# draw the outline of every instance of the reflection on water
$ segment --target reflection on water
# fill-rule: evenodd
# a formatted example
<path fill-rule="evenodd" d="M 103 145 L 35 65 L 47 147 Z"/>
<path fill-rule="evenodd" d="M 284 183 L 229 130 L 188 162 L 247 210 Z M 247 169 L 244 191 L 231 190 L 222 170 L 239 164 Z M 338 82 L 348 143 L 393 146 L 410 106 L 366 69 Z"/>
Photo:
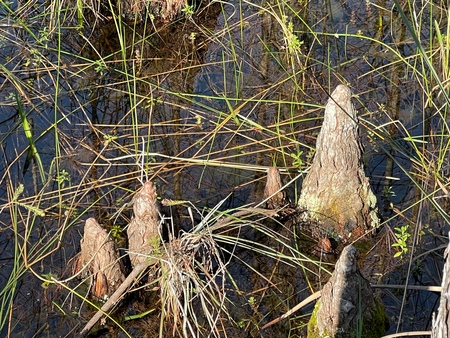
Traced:
<path fill-rule="evenodd" d="M 125 25 L 119 42 L 113 21 L 105 22 L 90 35 L 66 29 L 61 31 L 62 54 L 57 53 L 58 37 L 41 28 L 33 15 L 29 20 L 31 31 L 10 24 L 11 13 L 2 15 L 0 60 L 3 65 L 0 96 L 1 192 L 2 204 L 8 204 L 8 188 L 25 182 L 24 202 L 36 203 L 27 197 L 40 190 L 45 194 L 39 207 L 47 211 L 48 219 L 41 223 L 37 220 L 28 240 L 31 244 L 49 241 L 58 229 L 68 226 L 61 249 L 36 265 L 38 274 L 68 275 L 67 263 L 77 250 L 81 220 L 91 216 L 104 220 L 106 226 L 127 225 L 129 210 L 113 221 L 111 216 L 130 199 L 130 195 L 140 184 L 143 174 L 154 180 L 162 197 L 193 202 L 198 206 L 212 207 L 233 191 L 233 196 L 222 206 L 228 209 L 262 199 L 264 168 L 274 165 L 289 169 L 285 175 L 286 181 L 298 175 L 292 154 L 299 156 L 304 168 L 309 163 L 322 112 L 316 105 L 324 104 L 330 92 L 339 82 L 348 82 L 353 90 L 362 125 L 370 130 L 386 125 L 387 137 L 381 140 L 364 131 L 366 167 L 375 189 L 386 203 L 385 218 L 393 217 L 391 202 L 399 209 L 416 201 L 416 190 L 404 173 L 414 169 L 406 155 L 415 156 L 414 148 L 405 137 L 430 134 L 436 128 L 431 109 L 425 109 L 419 83 L 397 58 L 414 55 L 416 48 L 397 12 L 387 3 L 321 1 L 315 0 L 302 7 L 294 8 L 271 1 L 252 3 L 235 1 L 207 6 L 198 17 L 157 28 L 142 23 L 134 29 Z M 75 325 L 69 317 L 62 320 L 58 309 L 52 308 L 52 297 L 62 297 L 39 287 L 32 276 L 24 275 L 19 286 L 17 321 L 28 319 L 57 334 L 64 333 Z M 51 173 L 49 182 L 37 181 L 36 165 L 23 172 L 28 141 L 18 118 L 14 95 L 18 90 L 26 113 L 34 122 L 34 139 L 46 171 Z M 4 285 L 12 269 L 10 257 L 14 257 L 10 215 L 3 209 L 0 216 L 2 231 L 0 238 L 6 263 L 0 275 L 0 285 Z M 424 304 L 428 312 L 420 318 L 417 312 L 407 313 L 415 318 L 414 324 L 402 319 L 403 330 L 428 328 L 428 316 L 437 297 L 416 293 L 408 301 Z M 413 282 L 438 284 L 429 270 L 436 258 L 430 255 L 416 266 Z M 177 224 L 184 228 L 189 227 L 190 221 L 185 208 L 175 206 L 172 211 Z M 252 292 L 247 269 L 235 264 L 230 270 L 242 275 L 243 291 Z M 186 159 L 213 160 L 241 165 L 205 166 Z M 398 311 L 393 298 L 385 297 L 392 313 L 395 328 Z M 26 335 L 40 334 L 39 329 L 17 326 L 15 330 Z M 396 285 L 404 282 L 404 270 L 389 276 Z M 413 209 L 391 224 L 413 221 Z M 20 219 L 19 230 L 23 233 L 29 225 Z M 425 250 L 431 244 L 424 236 L 422 244 Z M 307 287 L 296 285 L 291 291 L 299 292 Z M 54 195 L 59 185 L 65 195 Z M 247 253 L 257 266 L 259 258 Z M 129 47 L 121 54 L 120 43 Z M 58 304 L 67 303 L 68 299 L 59 299 Z M 81 305 L 72 299 L 74 309 Z M 143 158 L 139 156 L 143 152 L 151 154 Z M 292 186 L 289 194 L 296 197 Z M 428 121 L 422 114 L 431 115 Z M 436 224 L 440 232 L 443 224 Z"/>

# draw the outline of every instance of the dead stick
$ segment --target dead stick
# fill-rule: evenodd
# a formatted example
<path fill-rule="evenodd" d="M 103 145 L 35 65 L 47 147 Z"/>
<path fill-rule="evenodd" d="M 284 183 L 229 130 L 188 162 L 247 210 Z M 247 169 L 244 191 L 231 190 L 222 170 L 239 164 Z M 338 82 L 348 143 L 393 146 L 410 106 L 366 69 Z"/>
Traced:
<path fill-rule="evenodd" d="M 321 295 L 321 291 L 318 291 L 308 297 L 291 309 L 287 312 L 281 316 L 264 325 L 261 329 L 262 330 L 263 330 L 290 316 L 292 314 L 308 304 L 319 298 Z"/>
<path fill-rule="evenodd" d="M 321 296 L 321 290 L 311 295 L 281 316 L 264 325 L 260 330 L 263 330 L 290 316 L 292 314 L 308 304 Z M 422 290 L 434 292 L 441 292 L 442 287 L 430 286 L 424 286 L 408 285 L 406 289 Z M 371 287 L 384 288 L 405 288 L 405 285 L 390 285 L 372 284 Z"/>
<path fill-rule="evenodd" d="M 88 322 L 78 336 L 85 337 L 96 323 L 117 303 L 125 292 L 126 292 L 136 279 L 146 268 L 155 262 L 146 261 L 139 264 L 134 268 L 130 274 L 113 294 L 107 301 Z"/>

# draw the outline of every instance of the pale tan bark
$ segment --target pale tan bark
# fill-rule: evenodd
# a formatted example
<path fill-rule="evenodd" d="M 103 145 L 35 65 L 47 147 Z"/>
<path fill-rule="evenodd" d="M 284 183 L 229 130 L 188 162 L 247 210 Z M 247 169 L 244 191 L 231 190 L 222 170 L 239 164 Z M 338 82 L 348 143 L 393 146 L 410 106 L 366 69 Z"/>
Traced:
<path fill-rule="evenodd" d="M 187 6 L 188 4 L 187 0 L 163 0 L 157 1 L 135 0 L 123 0 L 121 3 L 121 15 L 125 17 L 127 20 L 140 22 L 144 19 L 146 15 L 152 15 L 156 19 L 161 18 L 165 20 L 171 21 L 181 14 L 181 10 Z"/>
<path fill-rule="evenodd" d="M 369 281 L 361 275 L 357 262 L 358 252 L 352 245 L 345 247 L 335 267 L 335 271 L 330 279 L 325 285 L 321 293 L 321 299 L 316 305 L 314 312 L 308 325 L 308 338 L 324 337 L 333 338 L 348 338 L 357 336 L 358 328 L 359 324 L 364 337 L 380 337 L 385 333 L 388 322 L 384 310 L 378 300 L 376 300 L 371 287 Z"/>
<path fill-rule="evenodd" d="M 85 223 L 83 240 L 80 241 L 81 250 L 79 258 L 80 269 L 84 269 L 84 274 L 89 274 L 93 276 L 92 283 L 91 293 L 97 297 L 103 298 L 112 294 L 119 286 L 125 278 L 124 273 L 124 269 L 120 259 L 119 252 L 114 241 L 103 228 L 99 225 L 95 219 L 89 218 Z"/>
<path fill-rule="evenodd" d="M 134 215 L 128 227 L 128 254 L 133 267 L 133 270 L 125 280 L 123 273 L 119 283 L 115 285 L 115 291 L 99 311 L 90 320 L 79 334 L 82 338 L 86 335 L 102 316 L 104 316 L 123 296 L 140 275 L 145 273 L 145 270 L 150 266 L 159 263 L 159 259 L 155 257 L 155 250 L 159 250 L 160 242 L 160 236 L 159 232 L 160 218 L 156 190 L 152 182 L 148 181 L 143 186 L 137 193 L 133 201 L 133 207 Z M 96 229 L 96 235 L 99 242 L 102 235 L 100 230 L 103 230 L 94 219 L 90 218 L 86 223 L 89 228 Z M 85 252 L 81 257 L 89 257 L 93 252 L 90 245 L 85 241 L 82 247 L 85 246 Z M 114 245 L 115 251 L 111 251 L 110 256 L 115 252 L 118 256 L 117 249 Z M 106 241 L 107 245 L 111 243 Z"/>
<path fill-rule="evenodd" d="M 441 295 L 440 303 L 437 315 L 433 318 L 432 331 L 431 338 L 446 338 L 450 337 L 450 271 L 450 241 L 444 253 L 445 263 L 443 270 L 443 275 Z"/>
<path fill-rule="evenodd" d="M 286 205 L 285 194 L 281 189 L 282 187 L 281 179 L 279 171 L 276 167 L 272 167 L 268 169 L 267 180 L 264 192 L 264 200 L 268 200 L 266 202 L 268 209 L 277 209 L 282 207 Z"/>
<path fill-rule="evenodd" d="M 376 198 L 370 187 L 368 179 L 365 175 L 362 160 L 362 149 L 359 138 L 357 113 L 351 101 L 352 92 L 346 85 L 339 85 L 331 95 L 326 106 L 324 120 L 320 133 L 317 138 L 316 151 L 312 165 L 302 184 L 302 189 L 298 204 L 299 209 L 303 212 L 303 220 L 317 222 L 322 233 L 316 235 L 320 237 L 338 237 L 345 240 L 352 236 L 358 236 L 367 231 L 378 227 L 377 204 Z"/>
<path fill-rule="evenodd" d="M 156 190 L 152 182 L 148 181 L 143 186 L 140 191 L 136 194 L 133 204 L 134 215 L 127 229 L 128 241 L 128 252 L 131 263 L 133 267 L 149 259 L 150 256 L 154 250 L 159 248 L 160 244 L 160 236 L 159 231 L 160 221 L 160 217 L 158 204 Z"/>

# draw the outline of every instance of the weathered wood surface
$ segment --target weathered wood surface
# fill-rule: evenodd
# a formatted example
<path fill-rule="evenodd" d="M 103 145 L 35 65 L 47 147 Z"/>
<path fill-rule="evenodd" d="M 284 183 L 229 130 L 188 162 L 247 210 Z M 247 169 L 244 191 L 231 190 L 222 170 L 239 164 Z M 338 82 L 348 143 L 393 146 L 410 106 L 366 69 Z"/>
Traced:
<path fill-rule="evenodd" d="M 78 269 L 84 269 L 83 274 L 88 274 L 92 275 L 92 284 L 91 293 L 97 297 L 103 298 L 113 293 L 125 279 L 123 266 L 120 257 L 118 249 L 114 241 L 103 228 L 99 225 L 95 219 L 89 218 L 86 222 L 84 228 L 84 234 L 83 238 L 80 242 L 81 250 L 79 258 Z"/>
<path fill-rule="evenodd" d="M 80 337 L 85 337 L 96 323 L 104 316 L 109 314 L 108 313 L 120 300 L 123 296 L 134 283 L 139 279 L 139 275 L 145 271 L 151 264 L 150 260 L 137 265 L 124 281 L 111 296 L 105 303 L 101 308 L 89 321 L 80 332 L 78 335 Z"/>
<path fill-rule="evenodd" d="M 431 338 L 446 338 L 450 337 L 450 254 L 450 241 L 444 253 L 445 262 L 443 270 L 443 275 L 441 297 L 438 312 L 435 318 L 433 318 Z M 450 238 L 450 232 L 449 235 Z"/>
<path fill-rule="evenodd" d="M 159 208 L 157 198 L 156 190 L 152 182 L 147 181 L 136 195 L 134 199 L 133 206 L 134 215 L 127 229 L 128 241 L 128 253 L 132 266 L 134 267 L 148 259 L 152 252 L 160 246 L 160 236 L 159 232 L 160 220 Z"/>
<path fill-rule="evenodd" d="M 264 193 L 264 200 L 267 200 L 266 203 L 268 209 L 277 209 L 282 207 L 286 205 L 285 193 L 281 190 L 282 188 L 282 184 L 280 175 L 279 171 L 276 167 L 272 167 L 268 169 L 267 175 L 267 179 L 265 188 Z"/>
<path fill-rule="evenodd" d="M 356 111 L 351 101 L 352 92 L 346 85 L 339 85 L 331 95 L 326 106 L 324 120 L 321 130 L 317 138 L 316 151 L 311 167 L 302 184 L 302 189 L 298 204 L 299 209 L 303 211 L 303 220 L 309 222 L 317 222 L 321 231 L 317 237 L 327 237 L 340 238 L 346 240 L 350 237 L 355 237 L 377 227 L 379 223 L 377 204 L 376 198 L 370 187 L 368 179 L 365 175 L 362 160 L 362 147 L 360 143 L 358 132 L 358 121 Z"/>
<path fill-rule="evenodd" d="M 133 207 L 134 215 L 127 229 L 129 250 L 128 254 L 133 267 L 133 270 L 127 278 L 122 278 L 123 283 L 117 286 L 117 290 L 91 319 L 79 334 L 82 337 L 86 335 L 97 322 L 103 316 L 120 300 L 125 293 L 137 279 L 148 267 L 157 263 L 159 260 L 151 255 L 154 250 L 159 250 L 160 240 L 159 228 L 160 224 L 160 217 L 158 204 L 156 190 L 152 182 L 147 181 L 136 195 L 133 201 Z M 97 223 L 94 219 L 90 218 L 86 223 L 92 224 Z"/>
<path fill-rule="evenodd" d="M 155 19 L 161 18 L 164 20 L 172 21 L 174 19 L 180 14 L 182 9 L 188 5 L 187 0 L 167 0 L 155 1 L 135 0 L 124 0 L 120 9 L 121 15 L 128 20 L 132 21 L 137 20 L 137 22 L 143 21 L 146 15 L 152 15 Z"/>
<path fill-rule="evenodd" d="M 369 281 L 361 275 L 357 262 L 358 251 L 351 245 L 345 247 L 339 259 L 336 264 L 334 272 L 330 279 L 325 285 L 321 293 L 321 298 L 314 310 L 308 326 L 308 338 L 328 337 L 333 338 L 351 338 L 356 337 L 358 325 L 362 325 L 362 337 L 368 338 L 373 337 L 380 337 L 386 332 L 387 317 L 380 303 L 375 297 L 371 287 Z"/>

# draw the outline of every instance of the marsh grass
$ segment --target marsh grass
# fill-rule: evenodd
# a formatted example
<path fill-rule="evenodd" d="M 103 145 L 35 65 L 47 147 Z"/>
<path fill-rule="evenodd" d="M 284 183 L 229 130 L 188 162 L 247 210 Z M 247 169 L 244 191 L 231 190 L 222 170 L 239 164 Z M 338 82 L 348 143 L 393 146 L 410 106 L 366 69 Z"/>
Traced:
<path fill-rule="evenodd" d="M 351 2 L 348 7 L 317 6 L 314 2 L 295 4 L 277 0 L 255 4 L 251 2 L 212 2 L 168 24 L 150 15 L 136 25 L 115 15 L 117 8 L 107 8 L 106 14 L 89 2 L 50 1 L 47 7 L 37 2 L 19 6 L 1 2 L 1 107 L 0 140 L 2 154 L 0 219 L 5 267 L 2 271 L 0 313 L 2 332 L 9 336 L 32 332 L 19 324 L 24 315 L 35 319 L 37 328 L 64 316 L 68 322 L 64 328 L 52 326 L 49 332 L 70 332 L 77 316 L 88 317 L 86 291 L 68 278 L 67 264 L 78 248 L 80 223 L 92 215 L 109 229 L 124 229 L 130 218 L 128 203 L 144 178 L 154 180 L 162 197 L 181 202 L 165 209 L 170 217 L 172 236 L 177 239 L 163 247 L 166 257 L 159 274 L 160 308 L 147 316 L 161 316 L 157 334 L 235 336 L 250 332 L 257 337 L 261 325 L 292 308 L 309 291 L 316 291 L 333 267 L 304 253 L 308 250 L 292 241 L 293 231 L 266 214 L 245 214 L 248 202 L 261 202 L 265 169 L 274 165 L 279 166 L 294 204 L 301 180 L 313 157 L 315 138 L 327 96 L 338 82 L 349 82 L 353 86 L 366 146 L 365 160 L 371 180 L 383 203 L 387 241 L 396 242 L 392 229 L 406 226 L 411 233 L 403 260 L 389 265 L 401 268 L 378 271 L 375 279 L 406 285 L 400 296 L 386 290 L 382 295 L 392 317 L 397 319 L 391 331 L 426 327 L 430 310 L 410 324 L 407 319 L 434 305 L 433 296 L 423 291 L 406 291 L 409 283 L 439 284 L 440 253 L 448 227 L 449 162 L 448 89 L 448 7 L 442 2 L 428 3 L 419 8 L 415 1 L 394 2 L 395 10 L 368 3 L 361 9 Z M 287 335 L 302 332 L 305 319 L 300 315 L 276 328 Z M 37 308 L 26 311 L 22 305 L 42 298 Z M 385 255 L 394 256 L 396 251 L 387 244 Z M 176 252 L 187 253 L 183 261 Z"/>

